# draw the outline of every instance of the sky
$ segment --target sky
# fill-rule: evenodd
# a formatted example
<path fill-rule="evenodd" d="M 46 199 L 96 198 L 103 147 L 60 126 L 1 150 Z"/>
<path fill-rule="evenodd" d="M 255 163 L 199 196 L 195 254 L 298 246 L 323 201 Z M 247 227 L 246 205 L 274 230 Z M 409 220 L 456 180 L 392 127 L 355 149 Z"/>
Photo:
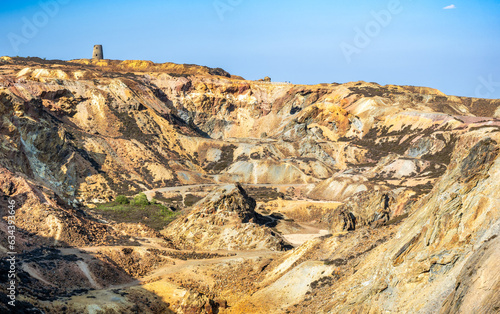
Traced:
<path fill-rule="evenodd" d="M 196 64 L 223 68 L 230 73 L 254 80 L 269 76 L 275 81 L 305 84 L 362 81 L 390 84 L 424 86 L 436 88 L 449 95 L 489 98 L 500 98 L 500 0 L 467 1 L 463 0 L 357 0 L 345 1 L 330 0 L 288 1 L 274 0 L 146 0 L 142 1 L 120 0 L 64 0 L 10 1 L 0 0 L 0 55 L 13 56 L 35 56 L 43 58 L 68 60 L 91 57 L 93 45 L 103 44 L 105 58 L 123 60 L 149 60 L 160 63 L 165 62 Z"/>

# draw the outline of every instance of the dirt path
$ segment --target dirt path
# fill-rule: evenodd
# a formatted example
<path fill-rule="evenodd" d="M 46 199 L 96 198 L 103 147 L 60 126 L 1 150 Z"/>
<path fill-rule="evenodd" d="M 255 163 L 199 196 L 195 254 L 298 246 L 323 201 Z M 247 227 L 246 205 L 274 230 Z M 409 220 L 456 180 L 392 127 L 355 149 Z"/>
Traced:
<path fill-rule="evenodd" d="M 101 289 L 102 287 L 99 285 L 97 283 L 94 279 L 93 276 L 89 270 L 88 265 L 83 261 L 77 261 L 76 263 L 80 269 L 84 274 L 89 281 L 92 286 L 97 289 Z"/>
<path fill-rule="evenodd" d="M 151 273 L 151 274 L 140 279 L 140 282 L 143 283 L 150 281 L 157 278 L 161 278 L 165 276 L 180 272 L 188 268 L 200 267 L 205 266 L 222 263 L 228 262 L 240 259 L 248 259 L 262 257 L 277 254 L 277 252 L 273 251 L 231 251 L 236 256 L 230 256 L 210 259 L 190 260 L 185 261 L 181 260 L 176 260 L 176 265 L 168 265 L 157 269 Z"/>
<path fill-rule="evenodd" d="M 221 257 L 206 259 L 199 259 L 185 260 L 170 258 L 175 261 L 175 265 L 166 265 L 158 268 L 148 275 L 128 283 L 108 287 L 104 290 L 117 289 L 123 289 L 141 285 L 151 281 L 161 279 L 166 276 L 180 272 L 188 268 L 192 268 L 228 262 L 241 259 L 249 259 L 279 254 L 279 252 L 271 251 L 227 251 L 222 250 L 218 251 L 195 251 L 198 253 L 216 253 L 222 255 Z M 121 250 L 125 248 L 145 249 L 152 248 L 158 248 L 155 244 L 155 239 L 147 239 L 150 241 L 140 246 L 97 246 L 77 248 L 63 248 L 59 249 L 63 255 L 76 255 L 84 260 L 77 262 L 78 266 L 84 273 L 92 285 L 99 288 L 87 266 L 84 261 L 92 258 L 92 253 L 96 253 L 102 250 Z M 192 253 L 192 251 L 186 250 L 177 250 L 166 248 L 161 248 L 162 250 L 175 252 Z"/>
<path fill-rule="evenodd" d="M 54 287 L 55 285 L 46 280 L 38 271 L 29 265 L 25 263 L 22 264 L 22 269 L 26 272 L 32 277 L 46 284 L 46 285 Z"/>

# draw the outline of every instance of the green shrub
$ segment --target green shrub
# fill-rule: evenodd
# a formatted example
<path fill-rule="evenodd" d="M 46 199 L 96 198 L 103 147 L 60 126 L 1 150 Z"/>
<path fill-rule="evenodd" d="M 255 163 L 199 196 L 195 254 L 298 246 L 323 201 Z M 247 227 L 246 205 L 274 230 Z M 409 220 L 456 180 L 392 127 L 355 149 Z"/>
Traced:
<path fill-rule="evenodd" d="M 165 206 L 160 203 L 156 204 L 152 204 L 153 200 L 148 202 L 145 194 L 141 193 L 130 200 L 130 204 L 118 204 L 118 196 L 115 201 L 108 203 L 98 204 L 96 209 L 106 220 L 110 220 L 119 223 L 135 223 L 140 222 L 158 231 L 162 230 L 166 226 L 178 217 L 181 213 L 172 211 L 172 207 Z"/>
<path fill-rule="evenodd" d="M 160 211 L 162 215 L 166 216 L 170 216 L 174 214 L 170 209 L 171 208 L 165 207 L 167 206 L 160 205 Z"/>
<path fill-rule="evenodd" d="M 130 202 L 128 198 L 126 196 L 122 195 L 118 195 L 115 199 L 115 202 L 118 204 L 129 204 Z"/>
<path fill-rule="evenodd" d="M 134 197 L 133 204 L 136 205 L 145 206 L 150 205 L 150 203 L 147 198 L 147 196 L 143 193 L 141 193 Z"/>

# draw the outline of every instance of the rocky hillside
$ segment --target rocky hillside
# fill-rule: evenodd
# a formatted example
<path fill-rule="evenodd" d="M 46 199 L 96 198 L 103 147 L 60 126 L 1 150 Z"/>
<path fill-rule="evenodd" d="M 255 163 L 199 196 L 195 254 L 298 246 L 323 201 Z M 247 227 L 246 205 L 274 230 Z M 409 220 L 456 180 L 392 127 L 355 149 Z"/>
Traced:
<path fill-rule="evenodd" d="M 171 239 L 176 246 L 184 249 L 213 250 L 247 250 L 264 249 L 281 251 L 291 246 L 279 235 L 266 226 L 270 221 L 255 212 L 255 200 L 249 197 L 244 189 L 240 185 L 224 186 L 214 191 L 196 205 L 187 216 L 179 218 L 165 229 L 164 234 L 167 238 Z"/>
<path fill-rule="evenodd" d="M 500 221 L 499 179 L 500 101 L 450 96 L 430 88 L 357 82 L 308 86 L 249 81 L 220 69 L 191 65 L 157 64 L 146 61 L 87 60 L 59 61 L 2 57 L 0 61 L 0 194 L 5 202 L 15 199 L 19 258 L 22 306 L 56 313 L 64 307 L 77 312 L 102 310 L 193 313 L 352 313 L 408 312 L 413 313 L 487 313 L 500 311 L 497 256 Z M 113 202 L 119 194 L 132 197 L 144 191 L 153 207 L 134 207 Z M 7 206 L 1 206 L 0 230 L 7 235 Z M 169 220 L 155 221 L 161 232 L 147 226 L 163 215 L 179 217 L 169 225 Z M 0 257 L 7 257 L 7 236 L 0 241 Z M 78 274 L 76 282 L 62 280 L 68 272 Z M 132 209 L 138 221 L 130 221 Z M 161 208 L 159 215 L 147 214 Z M 2 301 L 8 292 L 0 290 Z M 59 274 L 51 271 L 59 264 Z"/>

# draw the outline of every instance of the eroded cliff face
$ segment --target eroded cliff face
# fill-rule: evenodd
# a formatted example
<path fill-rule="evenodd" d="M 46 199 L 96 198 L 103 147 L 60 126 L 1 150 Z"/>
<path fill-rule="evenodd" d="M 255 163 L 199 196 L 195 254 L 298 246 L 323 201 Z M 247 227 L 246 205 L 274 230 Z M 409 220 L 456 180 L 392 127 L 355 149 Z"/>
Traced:
<path fill-rule="evenodd" d="M 498 133 L 481 130 L 462 136 L 452 156 L 452 161 L 448 169 L 429 194 L 416 203 L 410 210 L 411 214 L 394 228 L 393 221 L 384 226 L 355 231 L 340 235 L 335 235 L 310 249 L 313 256 L 306 259 L 325 260 L 324 270 L 329 272 L 329 265 L 337 266 L 329 282 L 311 289 L 313 298 L 293 309 L 298 313 L 306 309 L 336 313 L 352 312 L 350 311 L 377 313 L 387 311 L 421 313 L 460 313 L 497 311 L 498 298 L 494 288 L 498 283 L 497 279 L 498 265 L 493 265 L 488 261 L 492 253 L 484 253 L 495 244 L 494 240 L 500 230 L 499 218 L 498 177 L 500 173 Z M 464 283 L 465 264 L 469 270 L 468 276 L 474 277 L 476 272 L 491 278 Z M 323 300 L 328 294 L 329 298 L 325 304 L 318 306 L 317 299 Z M 478 296 L 474 305 L 465 300 Z M 366 240 L 359 239 L 360 233 L 368 236 Z M 479 261 L 472 268 L 473 261 Z M 459 289 L 462 284 L 467 287 Z"/>
<path fill-rule="evenodd" d="M 499 102 L 444 96 L 436 90 L 387 86 L 365 83 L 317 86 L 277 85 L 204 75 L 203 68 L 193 72 L 179 71 L 181 76 L 171 68 L 131 62 L 120 63 L 112 68 L 106 63 L 85 60 L 53 65 L 4 58 L 1 98 L 2 102 L 4 151 L 13 155 L 4 162 L 11 170 L 21 170 L 44 182 L 66 200 L 83 202 L 109 200 L 117 193 L 134 194 L 142 190 L 168 186 L 221 182 L 291 184 L 322 183 L 310 195 L 322 199 L 339 200 L 375 185 L 378 177 L 385 185 L 389 178 L 398 181 L 411 177 L 413 184 L 418 174 L 427 173 L 435 177 L 443 173 L 457 137 L 469 129 L 497 124 L 495 119 L 474 118 L 474 113 L 488 111 L 493 117 Z M 343 171 L 360 165 L 367 166 L 361 173 L 347 173 Z M 350 190 L 336 196 L 334 191 L 347 184 Z M 143 71 L 123 73 L 118 70 Z"/>
<path fill-rule="evenodd" d="M 28 252 L 43 245 L 59 248 L 88 247 L 84 250 L 49 254 L 46 261 L 61 261 L 62 269 L 79 273 L 80 283 L 74 287 L 47 271 L 33 259 L 19 266 L 37 283 L 27 287 L 26 302 L 43 309 L 60 309 L 69 301 L 75 310 L 91 310 L 83 297 L 69 293 L 63 301 L 42 299 L 43 287 L 53 292 L 98 289 L 92 297 L 121 298 L 107 294 L 113 285 L 124 285 L 129 294 L 115 310 L 130 310 L 139 297 L 155 300 L 149 308 L 143 301 L 139 309 L 151 312 L 172 309 L 180 313 L 281 313 L 416 312 L 423 313 L 498 312 L 498 265 L 494 262 L 500 223 L 499 179 L 500 101 L 449 96 L 430 88 L 373 84 L 361 82 L 309 86 L 248 81 L 219 69 L 141 61 L 85 60 L 62 62 L 2 57 L 0 61 L 0 189 L 4 199 L 13 198 L 18 202 L 17 223 L 22 233 L 20 245 Z M 160 233 L 143 225 L 147 220 L 124 224 L 104 219 L 91 210 L 97 204 L 112 201 L 119 194 L 131 196 L 144 192 L 172 209 L 182 209 L 181 216 Z M 221 258 L 220 262 L 177 264 L 204 258 Z M 198 283 L 188 280 L 200 271 L 204 273 Z M 147 261 L 143 269 L 133 266 L 141 259 Z M 297 248 L 281 253 L 291 242 Z M 211 252 L 189 254 L 181 249 Z M 227 275 L 221 276 L 218 268 L 230 269 Z M 106 301 L 95 306 L 106 310 Z M 0 247 L 5 255 L 6 241 Z M 6 233 L 5 220 L 0 225 Z"/>

